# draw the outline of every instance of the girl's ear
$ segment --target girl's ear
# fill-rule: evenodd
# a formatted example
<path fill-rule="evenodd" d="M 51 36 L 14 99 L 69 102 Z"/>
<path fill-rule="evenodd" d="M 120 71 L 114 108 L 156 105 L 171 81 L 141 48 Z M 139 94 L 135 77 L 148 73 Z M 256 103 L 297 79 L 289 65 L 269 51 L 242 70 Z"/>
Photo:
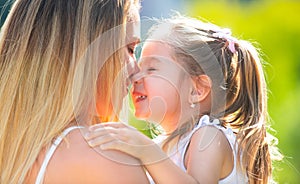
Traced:
<path fill-rule="evenodd" d="M 211 87 L 212 83 L 210 78 L 206 75 L 200 75 L 198 76 L 192 77 L 193 83 L 193 89 L 190 95 L 190 102 L 194 104 L 199 103 L 206 99 L 209 95 L 211 91 Z"/>

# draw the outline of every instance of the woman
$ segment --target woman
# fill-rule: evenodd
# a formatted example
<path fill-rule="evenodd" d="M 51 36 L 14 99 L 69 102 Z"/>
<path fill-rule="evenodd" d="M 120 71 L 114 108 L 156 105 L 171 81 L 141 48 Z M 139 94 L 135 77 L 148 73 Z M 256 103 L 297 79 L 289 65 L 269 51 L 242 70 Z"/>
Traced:
<path fill-rule="evenodd" d="M 120 69 L 130 62 L 134 61 L 133 50 L 139 39 L 135 38 L 130 28 L 136 24 L 130 24 L 126 26 L 126 22 L 133 22 L 139 20 L 138 10 L 140 6 L 138 0 L 67 0 L 63 1 L 57 0 L 16 0 L 8 17 L 1 31 L 0 48 L 0 99 L 2 103 L 0 107 L 0 177 L 0 183 L 53 183 L 146 183 L 147 179 L 141 167 L 137 166 L 121 165 L 97 153 L 87 145 L 81 134 L 80 130 L 84 130 L 81 125 L 89 125 L 99 121 L 117 120 L 124 92 L 114 86 L 121 86 L 121 89 L 126 89 L 124 78 L 127 73 Z M 128 156 L 119 152 L 108 152 L 107 154 L 122 160 L 128 160 L 132 163 L 138 162 Z M 129 64 L 126 71 L 129 76 L 136 72 L 136 65 Z"/>

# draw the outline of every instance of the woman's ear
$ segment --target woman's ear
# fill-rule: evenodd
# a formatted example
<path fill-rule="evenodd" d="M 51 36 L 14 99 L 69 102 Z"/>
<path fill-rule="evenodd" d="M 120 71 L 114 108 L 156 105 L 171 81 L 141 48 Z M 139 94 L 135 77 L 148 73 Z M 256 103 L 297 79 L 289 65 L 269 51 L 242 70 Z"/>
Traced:
<path fill-rule="evenodd" d="M 206 75 L 200 75 L 198 76 L 192 77 L 193 83 L 193 89 L 191 93 L 190 100 L 193 104 L 199 103 L 206 99 L 209 95 L 211 91 L 211 79 Z"/>

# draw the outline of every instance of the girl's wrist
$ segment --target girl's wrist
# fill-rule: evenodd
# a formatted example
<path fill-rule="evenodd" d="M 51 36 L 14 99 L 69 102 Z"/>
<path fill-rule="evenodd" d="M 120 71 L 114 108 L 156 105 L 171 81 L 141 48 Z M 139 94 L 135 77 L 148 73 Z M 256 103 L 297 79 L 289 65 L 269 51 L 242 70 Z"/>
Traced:
<path fill-rule="evenodd" d="M 168 158 L 168 156 L 163 151 L 157 144 L 154 144 L 147 146 L 143 151 L 142 157 L 140 157 L 140 161 L 145 165 L 155 164 Z"/>

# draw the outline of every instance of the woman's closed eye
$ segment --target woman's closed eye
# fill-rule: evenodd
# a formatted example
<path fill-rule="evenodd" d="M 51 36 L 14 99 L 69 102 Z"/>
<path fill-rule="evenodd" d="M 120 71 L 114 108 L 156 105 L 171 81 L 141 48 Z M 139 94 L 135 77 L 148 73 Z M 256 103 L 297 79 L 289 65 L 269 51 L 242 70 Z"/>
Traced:
<path fill-rule="evenodd" d="M 128 46 L 127 47 L 128 53 L 131 55 L 135 54 L 134 53 L 134 47 Z"/>

